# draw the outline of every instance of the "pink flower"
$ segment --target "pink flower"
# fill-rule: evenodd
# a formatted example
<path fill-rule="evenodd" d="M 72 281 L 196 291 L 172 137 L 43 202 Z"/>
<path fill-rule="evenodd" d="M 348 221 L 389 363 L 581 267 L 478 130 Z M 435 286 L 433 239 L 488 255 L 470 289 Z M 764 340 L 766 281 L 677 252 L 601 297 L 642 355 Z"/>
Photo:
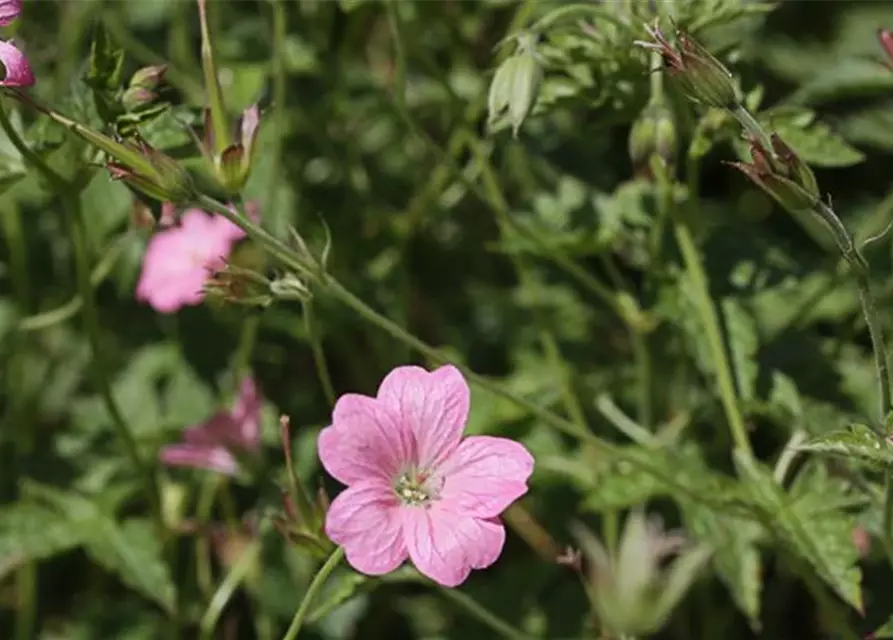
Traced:
<path fill-rule="evenodd" d="M 33 73 L 25 57 L 15 46 L 8 42 L 0 41 L 0 66 L 3 70 L 3 74 L 0 80 L 0 87 L 20 87 L 33 85 L 35 81 Z M 0 0 L 0 28 L 9 24 L 22 12 L 22 0 Z"/>
<path fill-rule="evenodd" d="M 463 376 L 454 366 L 444 366 L 430 373 L 416 366 L 396 367 L 382 382 L 375 398 L 354 394 L 343 395 L 334 406 L 332 425 L 322 430 L 318 444 L 320 459 L 329 474 L 349 487 L 332 502 L 324 525 L 331 540 L 344 547 L 348 562 L 361 573 L 378 576 L 394 570 L 409 557 L 418 570 L 443 586 L 455 586 L 466 580 L 472 570 L 492 566 L 502 551 L 506 533 L 498 515 L 527 491 L 527 481 L 535 465 L 532 456 L 521 444 L 505 438 L 482 436 L 462 437 L 469 411 L 470 391 Z"/>
<path fill-rule="evenodd" d="M 22 0 L 0 0 L 0 27 L 9 25 L 22 11 Z"/>
<path fill-rule="evenodd" d="M 156 233 L 151 239 L 143 261 L 142 270 L 136 291 L 137 299 L 145 301 L 159 313 L 172 313 L 184 306 L 199 304 L 203 298 L 202 288 L 209 276 L 224 266 L 234 244 L 245 235 L 243 231 L 223 217 L 210 215 L 199 209 L 190 209 L 182 215 L 179 226 L 173 226 Z"/>
<path fill-rule="evenodd" d="M 209 469 L 233 476 L 238 470 L 237 454 L 256 453 L 260 445 L 260 426 L 262 399 L 252 378 L 244 378 L 241 384 L 239 395 L 231 410 L 218 412 L 203 424 L 185 429 L 183 443 L 163 447 L 159 456 L 166 465 Z"/>

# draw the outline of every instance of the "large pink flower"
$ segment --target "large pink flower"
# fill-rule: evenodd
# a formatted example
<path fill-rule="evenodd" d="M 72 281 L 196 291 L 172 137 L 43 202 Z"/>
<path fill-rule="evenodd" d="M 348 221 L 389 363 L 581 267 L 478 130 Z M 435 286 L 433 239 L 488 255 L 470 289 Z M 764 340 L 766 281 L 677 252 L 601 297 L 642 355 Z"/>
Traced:
<path fill-rule="evenodd" d="M 260 444 L 260 428 L 262 400 L 254 380 L 246 377 L 241 383 L 239 395 L 231 410 L 218 412 L 201 425 L 187 428 L 182 443 L 168 446 L 161 449 L 160 458 L 166 465 L 208 469 L 231 475 L 235 474 L 238 469 L 237 454 L 256 453 Z"/>
<path fill-rule="evenodd" d="M 0 78 L 0 87 L 12 87 L 31 86 L 35 81 L 33 73 L 25 57 L 15 46 L 8 42 L 0 41 L 0 70 L 2 74 Z M 22 12 L 22 0 L 0 0 L 0 27 L 8 25 Z"/>
<path fill-rule="evenodd" d="M 506 533 L 498 515 L 525 493 L 535 460 L 523 446 L 509 439 L 485 436 L 462 437 L 469 411 L 470 391 L 463 376 L 454 366 L 444 366 L 430 373 L 419 367 L 407 366 L 394 369 L 382 382 L 375 398 L 354 394 L 343 395 L 335 405 L 332 424 L 321 432 L 318 445 L 321 462 L 332 476 L 349 487 L 332 502 L 326 518 L 326 532 L 334 542 L 344 547 L 348 562 L 359 571 L 373 576 L 391 572 L 409 558 L 423 574 L 445 586 L 457 586 L 469 576 L 471 570 L 491 566 L 501 553 Z"/>
<path fill-rule="evenodd" d="M 246 234 L 242 230 L 221 216 L 210 215 L 199 209 L 190 209 L 182 215 L 179 226 L 173 226 L 157 233 L 152 237 L 143 260 L 142 269 L 136 292 L 137 299 L 145 301 L 159 313 L 172 313 L 184 306 L 199 304 L 203 298 L 203 286 L 210 275 L 223 266 L 234 244 Z"/>

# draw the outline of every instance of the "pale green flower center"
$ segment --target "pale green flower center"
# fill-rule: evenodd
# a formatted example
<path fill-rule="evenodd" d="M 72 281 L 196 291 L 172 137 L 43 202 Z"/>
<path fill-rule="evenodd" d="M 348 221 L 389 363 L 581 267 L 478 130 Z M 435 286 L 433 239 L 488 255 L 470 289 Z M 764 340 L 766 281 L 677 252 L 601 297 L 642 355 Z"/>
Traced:
<path fill-rule="evenodd" d="M 426 506 L 439 497 L 439 489 L 438 484 L 430 472 L 411 469 L 401 474 L 394 483 L 394 491 L 405 506 Z"/>

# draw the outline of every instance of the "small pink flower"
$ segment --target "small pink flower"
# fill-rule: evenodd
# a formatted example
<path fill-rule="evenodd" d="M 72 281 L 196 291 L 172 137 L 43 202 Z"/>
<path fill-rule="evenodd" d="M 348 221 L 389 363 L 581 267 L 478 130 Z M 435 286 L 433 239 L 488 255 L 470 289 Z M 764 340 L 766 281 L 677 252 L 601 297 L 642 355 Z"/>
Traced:
<path fill-rule="evenodd" d="M 320 459 L 329 474 L 349 487 L 332 502 L 325 525 L 328 536 L 344 548 L 348 562 L 361 573 L 378 576 L 394 570 L 409 558 L 422 573 L 444 586 L 455 586 L 466 580 L 472 570 L 492 566 L 502 551 L 506 533 L 498 515 L 527 491 L 527 481 L 535 465 L 532 456 L 521 444 L 505 438 L 482 436 L 462 437 L 469 411 L 470 391 L 463 376 L 454 366 L 444 366 L 430 373 L 414 365 L 395 368 L 382 382 L 375 398 L 354 394 L 343 395 L 334 406 L 332 425 L 322 430 L 318 444 Z"/>
<path fill-rule="evenodd" d="M 33 73 L 24 55 L 15 46 L 8 42 L 0 41 L 0 69 L 3 73 L 0 79 L 0 87 L 21 87 L 33 85 L 35 81 Z M 22 0 L 0 0 L 0 27 L 7 26 L 22 12 Z"/>
<path fill-rule="evenodd" d="M 136 291 L 137 299 L 145 301 L 159 313 L 172 313 L 184 306 L 199 304 L 203 298 L 202 288 L 208 277 L 223 266 L 234 244 L 245 235 L 243 231 L 223 217 L 208 214 L 198 209 L 190 209 L 182 215 L 179 226 L 173 226 L 156 233 L 150 241 L 143 261 L 142 270 Z"/>
<path fill-rule="evenodd" d="M 18 17 L 22 10 L 22 0 L 0 0 L 0 27 L 7 26 Z"/>
<path fill-rule="evenodd" d="M 239 395 L 231 410 L 219 412 L 200 425 L 188 428 L 184 431 L 184 439 L 183 443 L 167 446 L 162 449 L 160 455 L 162 462 L 168 465 L 214 470 L 232 476 L 238 471 L 238 461 L 235 453 L 256 453 L 260 445 L 260 427 L 262 400 L 253 378 L 244 378 L 241 384 Z"/>

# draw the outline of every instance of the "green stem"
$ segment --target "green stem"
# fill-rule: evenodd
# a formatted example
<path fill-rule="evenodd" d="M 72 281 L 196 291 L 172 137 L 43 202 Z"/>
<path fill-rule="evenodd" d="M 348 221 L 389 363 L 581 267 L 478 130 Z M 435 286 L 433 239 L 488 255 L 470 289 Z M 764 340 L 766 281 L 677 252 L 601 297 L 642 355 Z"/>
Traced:
<path fill-rule="evenodd" d="M 339 547 L 328 558 L 311 582 L 297 611 L 291 623 L 282 640 L 295 640 L 298 636 L 310 607 L 310 605 L 318 593 L 329 576 L 345 556 L 343 548 Z"/>
<path fill-rule="evenodd" d="M 677 218 L 673 222 L 676 240 L 681 252 L 687 273 L 693 287 L 697 309 L 703 328 L 714 369 L 721 400 L 735 446 L 749 457 L 753 456 L 742 415 L 739 408 L 731 369 L 721 331 L 720 324 L 709 290 L 708 280 L 702 264 L 700 255 L 690 230 L 685 221 Z M 697 207 L 698 189 L 698 162 L 690 158 L 687 177 L 689 182 L 689 199 L 692 207 Z"/>
<path fill-rule="evenodd" d="M 392 32 L 395 56 L 395 76 L 394 99 L 399 109 L 406 110 L 406 83 L 407 69 L 405 45 L 400 26 L 399 9 L 395 0 L 386 0 L 385 4 L 388 22 Z"/>
<path fill-rule="evenodd" d="M 773 149 L 770 139 L 765 130 L 752 114 L 743 105 L 739 105 L 735 108 L 730 110 L 732 114 L 739 122 L 745 130 L 758 140 L 760 144 L 764 149 L 771 150 Z"/>
<path fill-rule="evenodd" d="M 237 392 L 239 382 L 242 377 L 250 374 L 251 368 L 251 359 L 259 330 L 260 320 L 260 315 L 255 314 L 247 318 L 243 321 L 237 350 L 234 356 L 232 367 L 233 381 Z"/>
<path fill-rule="evenodd" d="M 31 561 L 21 565 L 16 574 L 16 592 L 17 604 L 15 622 L 15 640 L 30 640 L 35 637 L 37 617 L 37 567 L 35 562 Z"/>
<path fill-rule="evenodd" d="M 318 377 L 328 402 L 330 406 L 334 406 L 336 398 L 334 388 L 328 368 L 323 346 L 317 328 L 315 318 L 315 311 L 312 302 L 309 301 L 304 304 L 304 318 L 306 331 L 311 344 L 312 353 Z"/>
<path fill-rule="evenodd" d="M 468 614 L 489 628 L 496 634 L 508 640 L 529 640 L 529 636 L 516 629 L 506 622 L 477 603 L 474 599 L 457 589 L 439 588 L 441 594 L 446 598 L 463 609 Z"/>
<path fill-rule="evenodd" d="M 218 621 L 224 609 L 239 586 L 254 566 L 261 550 L 260 540 L 256 540 L 243 550 L 238 559 L 219 586 L 210 601 L 200 621 L 200 640 L 211 640 Z"/>
<path fill-rule="evenodd" d="M 159 526 L 159 534 L 165 530 L 157 480 L 149 465 L 145 462 L 140 454 L 136 439 L 125 420 L 113 396 L 111 385 L 104 364 L 100 335 L 98 313 L 93 295 L 91 276 L 86 247 L 86 236 L 77 195 L 69 193 L 71 189 L 65 180 L 43 161 L 20 137 L 11 124 L 5 109 L 0 102 L 0 126 L 21 155 L 50 183 L 60 199 L 74 251 L 75 267 L 79 293 L 82 302 L 85 327 L 92 352 L 96 377 L 102 399 L 112 420 L 112 424 L 134 467 L 143 475 L 148 498 Z"/>
<path fill-rule="evenodd" d="M 713 505 L 724 504 L 711 493 L 702 493 L 686 485 L 681 484 L 662 470 L 635 456 L 629 456 L 621 449 L 534 402 L 530 401 L 460 364 L 452 361 L 448 356 L 409 333 L 395 323 L 373 309 L 328 274 L 320 274 L 301 257 L 242 214 L 231 210 L 213 198 L 200 194 L 195 200 L 196 205 L 206 210 L 223 216 L 245 231 L 250 238 L 261 245 L 285 267 L 320 280 L 328 293 L 370 323 L 435 363 L 452 364 L 462 371 L 471 384 L 509 401 L 558 431 L 585 441 L 606 455 L 612 455 L 625 460 L 649 473 L 676 490 L 696 500 Z"/>

